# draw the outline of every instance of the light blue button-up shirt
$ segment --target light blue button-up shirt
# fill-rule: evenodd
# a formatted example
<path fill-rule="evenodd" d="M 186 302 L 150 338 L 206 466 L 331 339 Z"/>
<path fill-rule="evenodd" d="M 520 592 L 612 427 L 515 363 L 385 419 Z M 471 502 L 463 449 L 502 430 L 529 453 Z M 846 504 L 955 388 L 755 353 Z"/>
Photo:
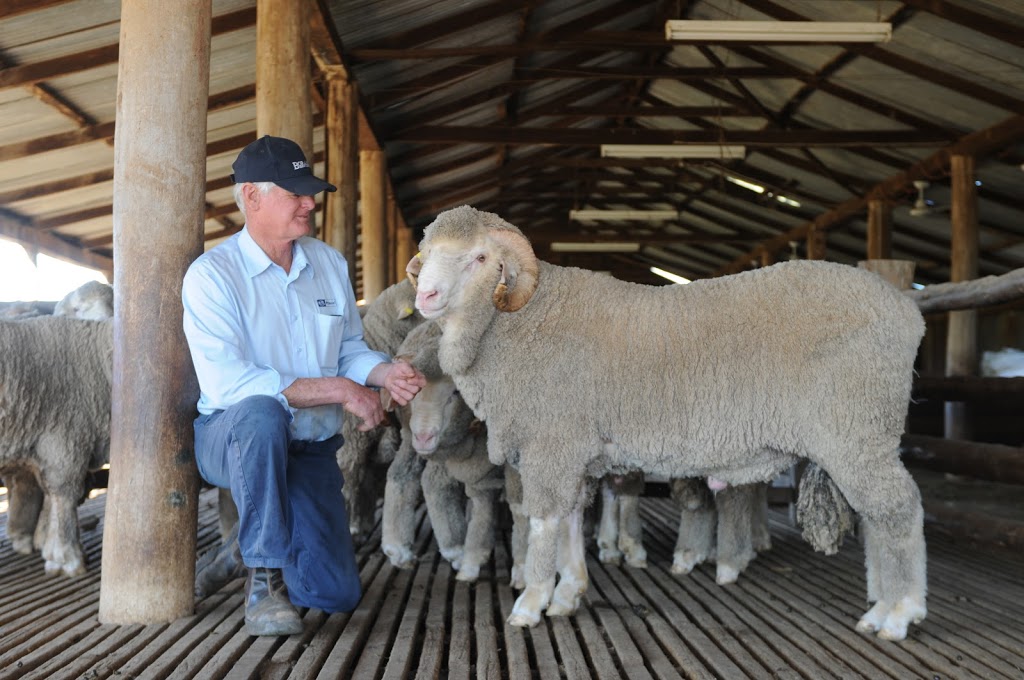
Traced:
<path fill-rule="evenodd" d="M 363 330 L 344 258 L 336 250 L 313 238 L 305 237 L 294 243 L 293 262 L 289 274 L 271 260 L 255 242 L 246 228 L 192 262 L 183 281 L 184 329 L 201 391 L 197 409 L 205 415 L 228 407 L 251 395 L 273 396 L 291 412 L 293 438 L 318 442 L 334 435 L 342 428 L 342 409 L 339 404 L 297 409 L 291 407 L 282 393 L 297 379 L 341 375 L 363 385 L 372 368 L 389 358 L 386 354 L 370 350 L 363 339 Z"/>

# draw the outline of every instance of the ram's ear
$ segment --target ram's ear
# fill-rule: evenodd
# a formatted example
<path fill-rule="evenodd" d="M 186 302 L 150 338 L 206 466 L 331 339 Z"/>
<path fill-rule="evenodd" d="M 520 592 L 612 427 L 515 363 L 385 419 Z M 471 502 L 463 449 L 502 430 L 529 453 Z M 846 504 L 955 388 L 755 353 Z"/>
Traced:
<path fill-rule="evenodd" d="M 394 404 L 390 392 L 384 388 L 379 389 L 379 396 L 381 404 L 385 412 L 392 412 L 394 409 Z"/>
<path fill-rule="evenodd" d="M 418 280 L 418 275 L 422 267 L 422 261 L 419 253 L 418 253 L 412 257 L 406 267 L 406 275 L 415 290 L 417 288 Z"/>
<path fill-rule="evenodd" d="M 501 277 L 492 295 L 493 303 L 499 311 L 514 312 L 522 308 L 529 300 L 537 288 L 539 273 L 538 261 L 527 239 L 520 232 L 504 229 L 489 230 L 488 237 L 499 243 L 501 255 Z"/>

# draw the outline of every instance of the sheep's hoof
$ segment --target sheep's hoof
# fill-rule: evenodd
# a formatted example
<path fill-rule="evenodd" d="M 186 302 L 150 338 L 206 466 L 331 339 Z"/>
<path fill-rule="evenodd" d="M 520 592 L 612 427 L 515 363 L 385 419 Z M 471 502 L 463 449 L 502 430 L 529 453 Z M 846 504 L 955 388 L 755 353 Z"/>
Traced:
<path fill-rule="evenodd" d="M 691 573 L 695 566 L 705 561 L 706 557 L 704 555 L 691 551 L 675 553 L 672 566 L 670 570 L 672 574 L 683 575 Z"/>
<path fill-rule="evenodd" d="M 86 572 L 85 568 L 81 561 L 76 559 L 65 564 L 50 560 L 46 561 L 44 566 L 45 572 L 49 575 L 56 575 L 63 573 L 70 577 L 80 576 Z"/>
<path fill-rule="evenodd" d="M 602 563 L 614 565 L 618 566 L 621 562 L 622 557 L 622 553 L 616 549 L 610 548 L 601 548 L 599 552 L 599 559 Z"/>
<path fill-rule="evenodd" d="M 719 585 L 726 585 L 734 583 L 737 581 L 741 571 L 730 565 L 719 563 L 716 568 L 716 583 Z"/>
<path fill-rule="evenodd" d="M 883 624 L 878 632 L 878 637 L 882 639 L 897 641 L 905 639 L 909 623 L 919 623 L 926 617 L 926 610 L 923 604 L 918 603 L 910 598 L 903 598 L 899 603 L 890 609 Z"/>
<path fill-rule="evenodd" d="M 15 552 L 20 554 L 27 555 L 32 554 L 34 550 L 32 535 L 9 535 L 12 547 Z"/>
<path fill-rule="evenodd" d="M 458 570 L 462 569 L 463 565 L 464 553 L 462 545 L 452 548 L 445 548 L 440 550 L 441 556 L 452 564 L 453 569 Z"/>
<path fill-rule="evenodd" d="M 880 601 L 873 606 L 870 610 L 863 615 L 856 625 L 856 631 L 864 633 L 875 633 L 881 629 L 885 621 L 889 607 L 884 603 Z"/>
<path fill-rule="evenodd" d="M 409 548 L 404 546 L 384 545 L 381 549 L 389 559 L 390 563 L 395 567 L 401 569 L 409 569 L 413 567 L 416 562 L 416 557 Z"/>
<path fill-rule="evenodd" d="M 468 564 L 463 564 L 456 575 L 456 580 L 470 582 L 474 582 L 478 579 L 480 570 L 480 565 Z"/>
<path fill-rule="evenodd" d="M 532 613 L 521 612 L 513 611 L 506 621 L 507 625 L 518 627 L 534 627 L 540 620 L 540 616 Z"/>
<path fill-rule="evenodd" d="M 519 566 L 512 566 L 510 573 L 510 582 L 509 584 L 512 589 L 519 590 L 523 590 L 525 586 L 524 568 L 520 564 Z"/>
<path fill-rule="evenodd" d="M 631 550 L 625 552 L 625 559 L 627 566 L 635 568 L 647 568 L 647 552 L 642 548 Z"/>

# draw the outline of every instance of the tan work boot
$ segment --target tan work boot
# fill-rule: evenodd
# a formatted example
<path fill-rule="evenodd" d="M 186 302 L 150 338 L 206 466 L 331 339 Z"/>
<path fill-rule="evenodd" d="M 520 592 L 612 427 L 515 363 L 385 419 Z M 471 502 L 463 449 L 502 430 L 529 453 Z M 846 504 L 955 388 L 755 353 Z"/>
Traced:
<path fill-rule="evenodd" d="M 262 567 L 249 568 L 246 585 L 245 620 L 247 632 L 254 636 L 287 636 L 301 633 L 304 627 L 298 612 L 289 599 L 281 570 Z"/>

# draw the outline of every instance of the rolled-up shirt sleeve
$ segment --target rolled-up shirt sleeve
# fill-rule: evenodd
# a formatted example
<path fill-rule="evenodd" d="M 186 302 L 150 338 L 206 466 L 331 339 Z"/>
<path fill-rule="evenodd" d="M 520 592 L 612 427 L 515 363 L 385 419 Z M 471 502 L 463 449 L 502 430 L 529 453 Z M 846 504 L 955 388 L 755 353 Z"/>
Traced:
<path fill-rule="evenodd" d="M 240 312 L 220 281 L 208 269 L 192 267 L 184 278 L 182 292 L 184 330 L 203 398 L 200 404 L 200 412 L 209 412 L 226 408 L 250 396 L 264 395 L 276 398 L 289 412 L 293 412 L 282 392 L 295 381 L 296 376 L 283 374 L 267 366 L 258 365 L 247 356 L 244 331 L 240 324 Z"/>

